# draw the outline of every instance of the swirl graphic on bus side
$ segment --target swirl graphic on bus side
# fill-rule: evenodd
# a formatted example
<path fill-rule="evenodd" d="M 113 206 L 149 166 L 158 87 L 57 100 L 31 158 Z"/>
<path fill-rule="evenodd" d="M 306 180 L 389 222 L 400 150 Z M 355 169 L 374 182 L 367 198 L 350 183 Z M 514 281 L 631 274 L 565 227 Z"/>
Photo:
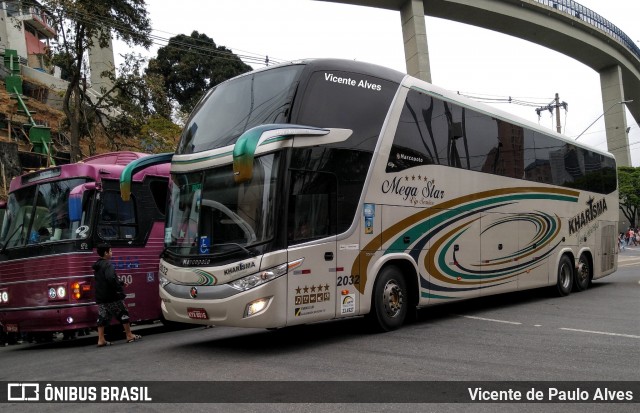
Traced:
<path fill-rule="evenodd" d="M 521 201 L 536 200 L 577 203 L 579 195 L 578 191 L 562 188 L 517 187 L 490 190 L 459 197 L 422 210 L 392 225 L 383 231 L 380 236 L 366 245 L 353 266 L 352 274 L 361 274 L 360 290 L 365 288 L 368 267 L 373 255 L 366 252 L 382 249 L 385 254 L 404 252 L 412 256 L 420 268 L 420 282 L 423 297 L 446 299 L 457 298 L 455 293 L 482 289 L 516 281 L 518 275 L 534 270 L 544 264 L 545 260 L 562 241 L 558 240 L 562 225 L 559 216 L 539 211 L 521 213 L 505 212 Z M 513 225 L 515 231 L 519 223 L 529 223 L 535 228 L 531 237 L 514 250 L 499 256 L 484 257 L 480 260 L 480 238 L 482 234 L 488 235 L 491 230 L 506 225 Z M 468 262 L 463 261 L 464 255 L 456 251 L 457 245 L 465 236 L 466 245 L 473 245 L 473 241 L 477 242 L 477 253 L 466 256 Z M 479 228 L 479 218 L 488 219 L 490 215 L 498 218 L 481 230 L 474 230 L 473 236 L 467 233 L 471 227 Z M 406 240 L 411 242 L 408 246 Z M 431 276 L 429 281 L 427 273 Z"/>
<path fill-rule="evenodd" d="M 515 282 L 515 277 L 528 271 L 540 265 L 543 260 L 547 258 L 558 245 L 559 241 L 549 249 L 548 245 L 559 235 L 561 227 L 560 219 L 555 217 L 545 233 L 538 233 L 536 237 L 547 241 L 538 245 L 534 242 L 529 242 L 527 247 L 508 255 L 509 259 L 504 257 L 488 258 L 481 263 L 477 262 L 465 266 L 452 246 L 475 220 L 461 225 L 448 232 L 433 242 L 424 259 L 425 268 L 430 268 L 430 275 L 436 280 L 447 284 L 470 285 L 478 285 L 483 284 L 485 288 L 491 286 L 486 284 L 510 280 Z M 447 255 L 450 251 L 454 262 L 447 265 Z M 517 222 L 518 219 L 502 220 L 501 224 Z M 431 288 L 436 287 L 431 283 Z"/>

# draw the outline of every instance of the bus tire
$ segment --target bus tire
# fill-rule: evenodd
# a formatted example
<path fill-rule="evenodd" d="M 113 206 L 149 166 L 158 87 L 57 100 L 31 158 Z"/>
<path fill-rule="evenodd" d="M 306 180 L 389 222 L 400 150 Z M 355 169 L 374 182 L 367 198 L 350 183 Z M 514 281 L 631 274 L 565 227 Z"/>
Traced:
<path fill-rule="evenodd" d="M 372 296 L 372 307 L 368 316 L 371 326 L 377 331 L 383 332 L 395 330 L 402 326 L 406 316 L 409 304 L 406 282 L 399 269 L 394 266 L 388 266 L 381 271 L 374 285 Z"/>
<path fill-rule="evenodd" d="M 574 277 L 573 272 L 573 268 L 574 266 L 572 261 L 567 255 L 563 255 L 560 260 L 558 266 L 557 281 L 556 288 L 558 296 L 565 296 L 569 295 L 572 289 Z"/>
<path fill-rule="evenodd" d="M 591 268 L 590 261 L 586 254 L 581 254 L 578 262 L 578 266 L 576 269 L 574 279 L 574 289 L 577 291 L 582 291 L 586 290 L 589 286 L 591 281 Z"/>

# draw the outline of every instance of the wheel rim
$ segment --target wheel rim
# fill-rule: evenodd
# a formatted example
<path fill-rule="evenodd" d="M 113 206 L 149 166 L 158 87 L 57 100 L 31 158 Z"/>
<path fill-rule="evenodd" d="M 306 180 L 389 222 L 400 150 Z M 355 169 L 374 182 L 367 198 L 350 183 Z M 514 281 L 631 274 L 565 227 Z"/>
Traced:
<path fill-rule="evenodd" d="M 403 306 L 404 298 L 402 290 L 399 285 L 395 280 L 390 280 L 384 285 L 383 295 L 383 299 L 384 309 L 387 316 L 392 317 L 396 317 L 401 311 Z"/>
<path fill-rule="evenodd" d="M 577 273 L 577 277 L 580 284 L 586 284 L 588 281 L 590 270 L 588 261 L 581 257 L 579 261 Z"/>
<path fill-rule="evenodd" d="M 570 287 L 571 277 L 571 270 L 568 264 L 563 264 L 560 270 L 560 283 L 563 289 L 567 289 Z"/>

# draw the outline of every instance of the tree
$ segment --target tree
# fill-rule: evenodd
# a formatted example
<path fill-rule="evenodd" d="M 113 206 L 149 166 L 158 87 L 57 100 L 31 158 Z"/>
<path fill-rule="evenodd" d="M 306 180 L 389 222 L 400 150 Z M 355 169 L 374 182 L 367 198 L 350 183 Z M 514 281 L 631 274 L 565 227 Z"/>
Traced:
<path fill-rule="evenodd" d="M 148 117 L 139 134 L 142 146 L 142 150 L 153 153 L 174 152 L 177 146 L 181 131 L 180 127 L 172 122 L 167 118 L 155 115 Z"/>
<path fill-rule="evenodd" d="M 150 37 L 151 27 L 144 0 L 42 0 L 42 6 L 54 18 L 59 41 L 53 47 L 55 63 L 61 67 L 69 83 L 63 98 L 63 109 L 68 121 L 70 134 L 71 162 L 77 161 L 80 154 L 80 139 L 88 133 L 86 125 L 88 117 L 85 108 L 90 107 L 97 110 L 96 104 L 87 96 L 86 71 L 83 62 L 86 55 L 91 48 L 104 48 L 110 44 L 112 34 L 130 46 L 138 44 L 147 48 L 151 45 Z M 104 96 L 116 93 L 117 87 L 99 92 Z"/>
<path fill-rule="evenodd" d="M 110 138 L 111 147 L 115 150 L 119 150 L 122 143 L 130 147 L 134 146 L 139 150 L 153 153 L 174 151 L 182 129 L 171 121 L 171 109 L 169 100 L 165 92 L 162 80 L 155 76 L 147 76 L 144 72 L 145 59 L 138 55 L 128 54 L 119 68 L 117 78 L 114 73 L 110 73 L 109 77 L 114 89 L 117 93 L 109 93 L 96 100 L 92 113 Z M 106 120 L 103 114 L 111 109 L 111 116 Z M 118 141 L 118 137 L 122 138 L 126 142 Z M 130 137 L 136 138 L 134 143 Z"/>
<path fill-rule="evenodd" d="M 629 222 L 631 226 L 636 227 L 636 219 L 640 206 L 640 168 L 622 166 L 618 168 L 619 205 L 620 209 Z"/>
<path fill-rule="evenodd" d="M 207 90 L 216 85 L 226 80 L 253 69 L 241 61 L 242 60 L 224 46 L 216 46 L 214 40 L 194 30 L 190 36 L 182 34 L 171 38 L 166 46 L 159 49 L 157 57 L 150 60 L 146 73 L 148 77 L 157 76 L 163 78 L 167 96 L 178 104 L 182 112 L 189 113 Z"/>

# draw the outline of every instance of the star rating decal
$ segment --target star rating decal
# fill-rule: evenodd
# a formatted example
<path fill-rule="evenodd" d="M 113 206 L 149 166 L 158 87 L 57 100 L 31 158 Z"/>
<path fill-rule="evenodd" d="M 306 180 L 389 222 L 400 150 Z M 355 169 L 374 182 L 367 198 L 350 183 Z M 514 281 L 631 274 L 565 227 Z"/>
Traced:
<path fill-rule="evenodd" d="M 404 181 L 417 181 L 415 180 L 421 181 L 428 182 L 429 180 L 427 176 L 423 176 L 419 175 L 417 177 L 414 175 L 411 176 L 405 175 L 404 179 L 406 180 Z"/>
<path fill-rule="evenodd" d="M 320 284 L 316 285 L 314 284 L 310 285 L 298 286 L 295 289 L 295 294 L 294 301 L 295 305 L 303 305 L 327 302 L 331 300 L 331 295 L 329 291 L 330 286 L 327 282 L 325 285 Z M 301 312 L 297 312 L 296 316 L 305 315 Z"/>

